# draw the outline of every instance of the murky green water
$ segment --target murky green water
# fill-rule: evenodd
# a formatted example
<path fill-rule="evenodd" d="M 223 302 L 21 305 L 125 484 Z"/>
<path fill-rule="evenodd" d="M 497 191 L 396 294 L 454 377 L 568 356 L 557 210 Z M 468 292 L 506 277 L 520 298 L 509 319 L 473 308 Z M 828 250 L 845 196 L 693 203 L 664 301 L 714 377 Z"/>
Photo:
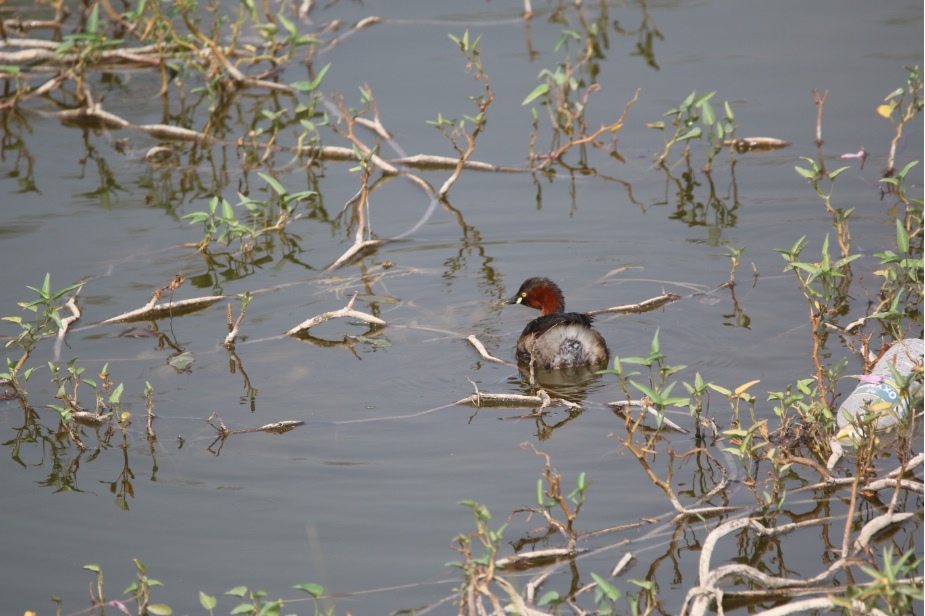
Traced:
<path fill-rule="evenodd" d="M 17 402 L 0 402 L 5 530 L 0 545 L 8 565 L 0 583 L 0 612 L 52 611 L 47 596 L 60 595 L 69 614 L 87 606 L 88 562 L 102 565 L 111 599 L 134 579 L 134 557 L 165 585 L 152 595 L 182 613 L 198 613 L 198 590 L 217 595 L 241 583 L 290 600 L 293 584 L 312 582 L 346 596 L 333 601 L 336 613 L 377 614 L 428 605 L 451 595 L 458 582 L 452 539 L 474 528 L 470 511 L 456 504 L 466 498 L 488 506 L 498 527 L 512 510 L 532 506 L 544 459 L 519 446 L 526 442 L 547 453 L 569 487 L 582 471 L 593 482 L 578 525 L 587 532 L 671 513 L 665 497 L 619 444 L 623 423 L 604 405 L 623 396 L 613 376 L 604 376 L 580 392 L 585 410 L 575 418 L 559 407 L 541 424 L 509 409 L 440 408 L 472 393 L 469 377 L 486 393 L 523 393 L 517 369 L 482 361 L 464 338 L 473 333 L 497 356 L 509 360 L 517 337 L 532 313 L 500 304 L 528 276 L 545 275 L 562 284 L 571 310 L 589 310 L 713 288 L 729 278 L 728 245 L 745 248 L 734 304 L 728 291 L 686 299 L 649 314 L 598 318 L 598 326 L 618 356 L 645 356 L 657 328 L 669 362 L 729 388 L 757 379 L 758 414 L 773 419 L 766 395 L 812 374 L 805 301 L 775 248 L 791 246 L 805 234 L 815 256 L 832 224 L 820 200 L 792 167 L 816 154 L 814 88 L 829 91 L 823 121 L 827 165 L 851 165 L 835 182 L 838 207 L 856 208 L 851 224 L 857 276 L 872 293 L 877 288 L 875 252 L 895 247 L 894 218 L 878 187 L 893 127 L 874 110 L 907 76 L 904 66 L 922 63 L 922 7 L 919 3 L 820 2 L 750 3 L 585 4 L 584 17 L 607 32 L 586 114 L 591 127 L 615 122 L 637 88 L 641 92 L 618 136 L 619 161 L 606 150 L 588 149 L 586 174 L 573 150 L 552 179 L 524 173 L 466 173 L 417 231 L 333 272 L 323 271 L 352 245 L 356 222 L 340 212 L 361 186 L 352 163 L 328 162 L 307 172 L 302 161 L 277 153 L 269 166 L 290 191 L 316 190 L 316 200 L 299 206 L 301 218 L 242 256 L 236 244 L 209 257 L 195 251 L 203 230 L 181 217 L 204 210 L 215 193 L 237 204 L 236 190 L 266 199 L 265 166 L 247 170 L 233 142 L 249 128 L 254 110 L 291 105 L 290 99 L 247 93 L 229 106 L 225 147 L 165 142 L 176 154 L 166 165 L 149 165 L 143 155 L 161 142 L 138 132 L 77 129 L 34 113 L 5 114 L 0 168 L 2 316 L 17 315 L 48 272 L 53 290 L 87 278 L 79 299 L 83 314 L 56 359 L 50 340 L 29 359 L 37 367 L 26 388 L 40 420 L 27 435 Z M 315 60 L 315 68 L 332 63 L 321 89 L 359 108 L 359 86 L 370 86 L 385 125 L 405 154 L 456 155 L 427 120 L 475 113 L 469 97 L 482 92 L 448 34 L 481 36 L 482 59 L 495 96 L 473 158 L 496 165 L 525 167 L 533 119 L 521 102 L 567 54 L 554 48 L 563 30 L 581 30 L 575 11 L 538 2 L 527 32 L 518 2 L 336 3 L 314 7 L 304 33 L 340 19 L 340 33 L 371 14 L 386 21 L 350 35 Z M 732 169 L 724 151 L 708 179 L 696 145 L 693 179 L 682 163 L 662 171 L 651 164 L 663 146 L 659 132 L 646 128 L 695 89 L 731 103 L 740 137 L 773 137 L 794 143 L 785 150 L 740 156 Z M 126 459 L 115 436 L 106 447 L 87 429 L 83 453 L 56 436 L 55 391 L 45 364 L 74 358 L 93 380 L 105 362 L 133 417 Z M 627 577 L 657 582 L 664 613 L 675 613 L 697 576 L 697 551 L 710 527 L 691 525 L 680 541 L 665 528 L 633 547 L 638 567 L 614 583 L 635 593 Z M 173 299 L 252 292 L 234 359 L 221 345 L 227 330 L 224 302 L 192 315 L 156 323 L 162 338 L 121 335 L 133 325 L 91 325 L 143 305 L 178 272 L 188 278 Z M 167 108 L 158 96 L 159 76 L 139 71 L 115 71 L 99 89 L 105 109 L 139 124 L 182 120 L 200 131 L 210 110 L 187 82 L 185 100 L 173 91 Z M 371 192 L 369 214 L 375 238 L 392 238 L 414 227 L 430 206 L 422 190 L 396 177 Z M 280 336 L 303 320 L 344 306 L 355 291 L 358 308 L 390 323 L 378 332 L 340 319 L 311 330 L 318 342 Z M 825 567 L 831 545 L 805 535 L 787 545 L 775 574 L 810 577 Z M 240 433 L 220 442 L 206 419 L 215 413 L 231 431 L 294 419 L 307 423 L 287 434 Z M 674 489 L 700 496 L 707 471 L 703 460 L 675 467 Z M 920 117 L 906 128 L 897 163 L 923 159 Z M 580 571 L 608 573 L 624 552 L 612 549 L 580 561 Z M 891 538 L 922 555 L 920 514 Z M 156 445 L 145 441 L 144 383 L 154 387 Z M 520 515 L 503 534 L 512 543 L 543 524 Z M 868 303 L 859 285 L 844 323 L 865 313 Z M 652 38 L 650 57 L 637 53 L 645 14 Z M 181 349 L 195 356 L 187 372 L 166 364 Z M 809 494 L 792 500 L 792 518 L 815 508 Z M 861 364 L 833 337 L 828 352 L 850 358 L 849 374 Z M 922 165 L 909 174 L 910 195 L 921 199 Z M 548 584 L 565 595 L 571 581 L 565 568 Z M 417 173 L 438 188 L 450 174 L 443 170 Z M 544 107 L 537 152 L 550 148 Z M 694 446 L 688 434 L 669 437 L 679 453 Z M 730 504 L 754 506 L 746 490 L 733 490 Z M 296 62 L 284 72 L 288 82 L 309 78 Z M 727 428 L 730 413 L 723 403 L 713 405 L 718 424 Z M 713 560 L 751 557 L 728 545 Z M 616 533 L 586 544 L 595 548 L 627 537 Z M 867 163 L 837 157 L 864 147 Z M 922 509 L 920 496 L 907 498 L 906 510 Z M 28 109 L 52 111 L 52 103 L 32 101 Z M 350 147 L 328 130 L 325 143 Z M 310 614 L 310 603 L 286 609 Z M 561 546 L 555 536 L 537 548 Z M 0 335 L 19 333 L 5 322 Z M 683 412 L 672 419 L 691 427 Z"/>

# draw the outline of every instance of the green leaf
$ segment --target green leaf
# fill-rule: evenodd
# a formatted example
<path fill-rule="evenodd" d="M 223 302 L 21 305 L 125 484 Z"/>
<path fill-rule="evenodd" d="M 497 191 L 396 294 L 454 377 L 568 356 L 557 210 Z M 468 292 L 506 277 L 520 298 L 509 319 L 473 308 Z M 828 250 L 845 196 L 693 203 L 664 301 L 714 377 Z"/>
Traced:
<path fill-rule="evenodd" d="M 629 379 L 629 383 L 631 384 L 647 396 L 654 402 L 659 402 L 660 398 L 652 389 L 644 385 L 637 383 L 631 379 Z"/>
<path fill-rule="evenodd" d="M 190 219 L 190 224 L 193 224 L 207 222 L 210 218 L 210 214 L 203 212 L 195 212 L 181 217 L 185 219 Z"/>
<path fill-rule="evenodd" d="M 240 585 L 242 586 L 237 586 L 228 591 L 223 594 L 227 595 L 234 596 L 242 598 L 247 594 L 248 590 L 247 586 Z"/>
<path fill-rule="evenodd" d="M 278 616 L 280 607 L 283 605 L 281 600 L 271 602 L 266 602 L 262 604 L 258 616 Z"/>
<path fill-rule="evenodd" d="M 293 22 L 287 18 L 280 12 L 275 16 L 278 21 L 293 37 L 299 34 L 297 26 Z"/>
<path fill-rule="evenodd" d="M 525 98 L 521 104 L 523 106 L 527 105 L 537 98 L 544 96 L 549 92 L 549 87 L 548 83 L 543 83 L 538 86 Z"/>
<path fill-rule="evenodd" d="M 89 565 L 84 565 L 83 568 L 84 569 L 97 573 L 101 573 L 101 567 L 97 564 L 87 564 Z"/>
<path fill-rule="evenodd" d="M 853 261 L 861 256 L 859 253 L 854 255 L 850 255 L 837 261 L 832 267 L 834 269 L 839 269 L 843 267 L 852 261 Z M 840 272 L 838 275 L 841 276 Z"/>
<path fill-rule="evenodd" d="M 244 603 L 234 608 L 230 613 L 232 616 L 240 614 L 253 614 L 254 606 Z"/>
<path fill-rule="evenodd" d="M 261 172 L 258 172 L 258 175 L 265 180 L 276 193 L 281 196 L 285 196 L 288 191 L 282 185 L 279 181 L 271 176 Z"/>
<path fill-rule="evenodd" d="M 798 166 L 794 166 L 795 170 L 802 176 L 807 179 L 810 180 L 814 179 L 816 174 L 813 170 L 806 169 Z"/>
<path fill-rule="evenodd" d="M 727 100 L 724 103 L 726 115 L 726 119 L 730 121 L 730 122 L 734 120 L 734 115 L 732 110 Z"/>
<path fill-rule="evenodd" d="M 291 87 L 301 92 L 308 94 L 317 89 L 329 69 L 332 64 L 328 63 L 317 74 L 313 80 L 309 81 L 304 81 L 294 82 L 290 84 Z"/>
<path fill-rule="evenodd" d="M 902 223 L 899 219 L 895 219 L 896 227 L 897 245 L 900 251 L 906 253 L 909 251 L 909 239 L 905 229 Z"/>
<path fill-rule="evenodd" d="M 326 74 L 331 66 L 330 62 L 319 71 L 315 77 L 310 83 L 312 90 L 317 89 Z"/>
<path fill-rule="evenodd" d="M 537 602 L 537 605 L 544 606 L 559 600 L 560 596 L 556 591 L 550 590 L 541 596 Z"/>
<path fill-rule="evenodd" d="M 715 122 L 715 113 L 712 107 L 709 103 L 705 101 L 702 106 L 703 119 L 703 123 L 708 126 L 712 126 Z"/>
<path fill-rule="evenodd" d="M 706 104 L 708 100 L 714 96 L 716 92 L 714 91 L 703 95 L 694 100 L 691 106 L 696 107 L 701 107 Z"/>
<path fill-rule="evenodd" d="M 904 94 L 904 90 L 900 87 L 895 90 L 883 100 L 887 100 Z"/>
<path fill-rule="evenodd" d="M 491 515 L 489 510 L 485 506 L 473 501 L 468 500 L 458 501 L 458 504 L 470 508 L 473 512 L 478 520 L 486 521 L 491 519 Z"/>
<path fill-rule="evenodd" d="M 822 271 L 820 267 L 812 264 L 800 262 L 796 262 L 792 264 L 795 267 L 803 270 L 811 274 L 813 277 L 818 276 L 821 271 Z"/>
<path fill-rule="evenodd" d="M 728 389 L 712 383 L 707 383 L 707 387 L 721 394 L 726 396 L 730 396 L 732 392 Z"/>
<path fill-rule="evenodd" d="M 169 616 L 173 613 L 171 608 L 164 604 L 149 604 L 147 607 L 147 611 L 154 616 Z"/>
<path fill-rule="evenodd" d="M 655 586 L 653 582 L 646 580 L 629 579 L 628 581 L 646 590 L 651 591 L 655 589 Z"/>
<path fill-rule="evenodd" d="M 216 597 L 208 595 L 201 591 L 200 590 L 199 597 L 200 603 L 204 609 L 211 611 L 216 607 L 217 603 Z"/>
<path fill-rule="evenodd" d="M 88 17 L 86 27 L 86 32 L 92 34 L 96 34 L 98 30 L 99 24 L 99 2 L 94 4 L 92 9 Z"/>
<path fill-rule="evenodd" d="M 616 602 L 621 597 L 621 591 L 594 572 L 591 572 L 591 576 L 596 582 L 598 587 L 611 602 Z"/>
<path fill-rule="evenodd" d="M 309 594 L 313 597 L 317 597 L 323 595 L 324 591 L 323 586 L 316 584 L 305 583 L 293 586 L 293 588 L 301 590 Z"/>
<path fill-rule="evenodd" d="M 729 429 L 723 431 L 723 434 L 734 437 L 743 437 L 748 435 L 748 431 L 739 429 Z"/>
<path fill-rule="evenodd" d="M 133 22 L 139 19 L 144 13 L 145 6 L 146 4 L 146 0 L 140 0 L 137 5 L 135 10 L 132 12 L 128 12 L 122 15 L 127 21 L 131 21 Z"/>
<path fill-rule="evenodd" d="M 900 171 L 895 176 L 899 179 L 904 179 L 906 174 L 913 166 L 917 165 L 919 161 L 916 160 L 909 163 Z"/>
<path fill-rule="evenodd" d="M 113 391 L 110 397 L 110 405 L 116 405 L 120 403 L 123 390 L 123 385 L 121 382 Z"/>
<path fill-rule="evenodd" d="M 681 135 L 677 138 L 677 141 L 683 141 L 691 139 L 700 137 L 702 133 L 700 127 L 695 127 L 688 132 Z"/>
<path fill-rule="evenodd" d="M 168 364 L 178 370 L 184 370 L 195 361 L 195 357 L 193 353 L 189 352 L 183 352 L 169 359 Z"/>
<path fill-rule="evenodd" d="M 850 166 L 845 166 L 828 173 L 828 177 L 833 180 L 840 174 L 844 171 L 850 168 Z"/>
<path fill-rule="evenodd" d="M 222 217 L 226 220 L 235 220 L 235 215 L 234 210 L 230 203 L 227 200 L 223 199 L 221 200 L 222 210 Z"/>
<path fill-rule="evenodd" d="M 320 43 L 320 40 L 310 35 L 301 35 L 294 39 L 293 45 L 298 46 L 306 45 L 311 44 L 316 44 Z"/>

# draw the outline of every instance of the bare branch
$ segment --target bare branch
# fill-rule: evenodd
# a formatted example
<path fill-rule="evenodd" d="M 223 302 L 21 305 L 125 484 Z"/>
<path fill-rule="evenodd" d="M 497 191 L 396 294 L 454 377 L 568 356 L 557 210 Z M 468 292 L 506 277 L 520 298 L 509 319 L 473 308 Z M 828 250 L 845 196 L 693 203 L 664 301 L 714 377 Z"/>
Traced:
<path fill-rule="evenodd" d="M 347 306 L 338 310 L 327 312 L 307 320 L 286 332 L 286 335 L 293 336 L 298 334 L 324 322 L 337 318 L 348 317 L 358 319 L 374 325 L 385 326 L 387 322 L 372 315 L 355 310 L 352 308 L 358 293 L 354 293 Z"/>

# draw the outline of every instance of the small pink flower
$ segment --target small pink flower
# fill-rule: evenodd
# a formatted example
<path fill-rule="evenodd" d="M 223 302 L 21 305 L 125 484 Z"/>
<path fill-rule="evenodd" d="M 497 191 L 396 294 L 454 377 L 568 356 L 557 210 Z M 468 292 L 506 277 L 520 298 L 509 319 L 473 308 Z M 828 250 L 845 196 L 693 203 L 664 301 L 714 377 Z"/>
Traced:
<path fill-rule="evenodd" d="M 856 153 L 845 153 L 840 156 L 841 159 L 853 159 L 855 158 L 866 159 L 868 153 L 863 149 L 862 149 Z"/>
<path fill-rule="evenodd" d="M 131 612 L 127 608 L 122 602 L 116 600 L 112 600 L 105 604 L 109 607 L 114 607 L 120 610 L 120 611 L 128 616 L 131 616 Z"/>
<path fill-rule="evenodd" d="M 884 377 L 880 375 L 862 375 L 858 377 L 861 382 L 869 383 L 874 384 L 880 384 L 884 382 Z"/>

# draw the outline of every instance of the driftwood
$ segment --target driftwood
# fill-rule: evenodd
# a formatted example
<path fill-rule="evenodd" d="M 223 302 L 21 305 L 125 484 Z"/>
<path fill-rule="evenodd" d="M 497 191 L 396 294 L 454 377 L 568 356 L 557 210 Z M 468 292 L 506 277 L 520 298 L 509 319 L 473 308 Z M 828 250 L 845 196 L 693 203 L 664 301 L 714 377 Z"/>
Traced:
<path fill-rule="evenodd" d="M 358 295 L 356 291 L 347 306 L 338 310 L 324 313 L 307 320 L 286 332 L 286 335 L 293 336 L 308 330 L 312 327 L 336 318 L 347 317 L 358 319 L 374 325 L 385 326 L 387 322 L 372 315 L 358 311 L 353 309 L 353 305 Z"/>
<path fill-rule="evenodd" d="M 492 356 L 485 348 L 475 335 L 470 335 L 465 338 L 478 352 L 483 359 L 496 363 L 509 366 L 513 366 L 513 363 Z"/>
<path fill-rule="evenodd" d="M 723 141 L 723 145 L 734 148 L 737 152 L 742 153 L 753 151 L 768 151 L 780 149 L 793 145 L 789 142 L 775 138 L 763 137 L 754 137 L 752 138 L 739 138 L 732 140 Z"/>
<path fill-rule="evenodd" d="M 60 360 L 60 352 L 70 325 L 79 319 L 82 315 L 76 301 L 77 296 L 82 288 L 79 286 L 74 295 L 69 298 L 64 307 L 70 311 L 71 315 L 61 319 L 61 326 L 57 334 L 54 346 L 54 356 L 56 362 Z"/>
<path fill-rule="evenodd" d="M 86 411 L 71 411 L 70 414 L 71 419 L 78 424 L 96 428 L 102 426 L 110 421 L 111 417 L 97 414 L 97 413 Z"/>
<path fill-rule="evenodd" d="M 532 396 L 513 394 L 506 394 L 476 393 L 459 400 L 454 404 L 472 406 L 477 408 L 490 407 L 523 408 L 546 408 L 552 406 L 560 406 L 566 404 L 564 400 L 552 398 L 544 391 L 540 390 L 539 394 Z"/>
<path fill-rule="evenodd" d="M 104 320 L 100 324 L 107 324 L 153 320 L 186 314 L 205 308 L 217 302 L 228 298 L 228 296 L 220 295 L 194 298 L 157 305 L 156 299 L 144 307 Z"/>
<path fill-rule="evenodd" d="M 219 433 L 219 437 L 223 439 L 231 435 L 261 432 L 277 434 L 281 434 L 289 431 L 297 427 L 305 424 L 305 422 L 300 420 L 294 420 L 275 422 L 259 427 L 234 430 L 228 430 L 219 416 L 215 412 L 205 421 Z M 219 425 L 213 424 L 213 420 L 217 420 Z"/>
<path fill-rule="evenodd" d="M 586 313 L 592 316 L 605 313 L 622 314 L 630 314 L 646 312 L 681 299 L 681 296 L 670 293 L 666 293 L 660 296 L 652 298 L 636 304 L 623 305 L 609 308 L 591 311 Z"/>
<path fill-rule="evenodd" d="M 168 285 L 155 290 L 151 299 L 144 307 L 104 320 L 99 324 L 105 324 L 140 321 L 145 320 L 154 320 L 187 314 L 204 308 L 228 297 L 223 295 L 194 298 L 158 305 L 158 301 L 166 294 L 175 292 L 187 279 L 181 274 L 177 274 Z"/>

